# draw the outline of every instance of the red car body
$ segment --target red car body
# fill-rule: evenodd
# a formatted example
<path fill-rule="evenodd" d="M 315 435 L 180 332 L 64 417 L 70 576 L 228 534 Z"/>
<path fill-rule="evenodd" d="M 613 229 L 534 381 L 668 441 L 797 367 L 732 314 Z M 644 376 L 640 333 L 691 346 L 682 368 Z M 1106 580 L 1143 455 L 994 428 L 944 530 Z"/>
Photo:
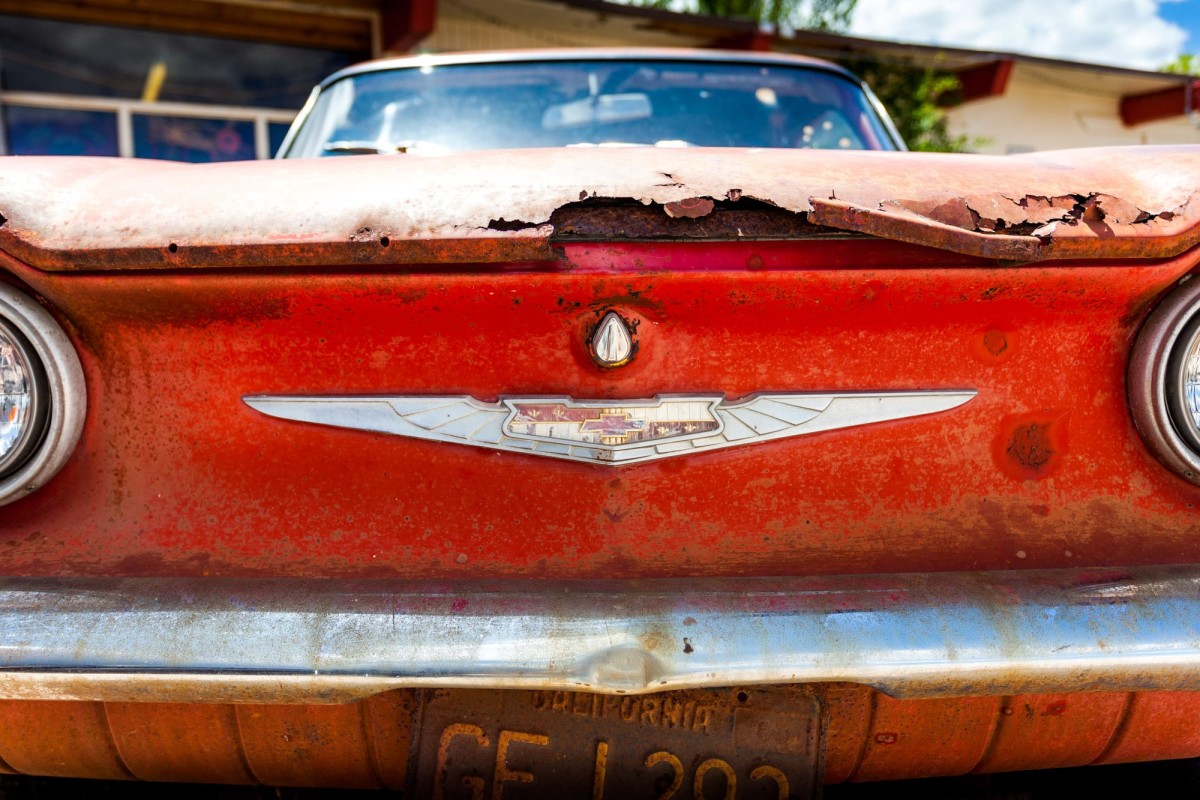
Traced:
<path fill-rule="evenodd" d="M 9 159 L 0 170 L 0 280 L 39 301 L 71 336 L 87 382 L 87 419 L 72 458 L 50 483 L 0 510 L 4 573 L 11 591 L 135 593 L 166 585 L 244 585 L 269 579 L 285 594 L 364 581 L 435 581 L 446 617 L 472 613 L 454 587 L 510 581 L 552 592 L 575 585 L 621 587 L 652 578 L 685 588 L 797 579 L 829 609 L 900 608 L 916 596 L 962 605 L 961 585 L 985 574 L 990 636 L 1005 659 L 974 673 L 956 668 L 951 622 L 938 670 L 923 677 L 867 679 L 860 643 L 846 640 L 821 681 L 797 680 L 822 701 L 825 782 L 880 779 L 1200 756 L 1195 636 L 1176 637 L 1172 658 L 1101 657 L 1056 669 L 1008 616 L 1039 591 L 1111 596 L 1190 632 L 1186 587 L 1200 558 L 1195 485 L 1160 461 L 1133 423 L 1127 380 L 1136 340 L 1151 310 L 1196 268 L 1200 149 L 1144 148 L 991 157 L 769 150 L 623 150 L 566 150 L 190 166 L 86 159 Z M 351 688 L 319 679 L 283 681 L 133 668 L 31 668 L 10 636 L 0 691 L 0 770 L 47 775 L 337 786 L 403 786 L 419 681 L 377 676 Z M 616 468 L 277 419 L 248 407 L 247 395 L 377 395 L 562 396 L 630 400 L 677 392 L 716 392 L 728 397 L 796 391 L 975 390 L 974 400 L 944 412 Z M 636 333 L 636 357 L 616 370 L 595 364 L 588 336 L 614 310 Z M 679 628 L 641 646 L 651 655 L 680 649 Z"/>

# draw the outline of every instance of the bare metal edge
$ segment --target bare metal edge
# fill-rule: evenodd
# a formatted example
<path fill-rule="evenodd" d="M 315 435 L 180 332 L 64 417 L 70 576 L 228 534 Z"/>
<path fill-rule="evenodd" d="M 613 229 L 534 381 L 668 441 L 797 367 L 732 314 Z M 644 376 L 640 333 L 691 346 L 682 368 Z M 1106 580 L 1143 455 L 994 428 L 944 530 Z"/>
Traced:
<path fill-rule="evenodd" d="M 466 395 L 338 396 L 244 396 L 245 404 L 267 416 L 342 428 L 372 431 L 411 438 L 453 443 L 607 466 L 621 466 L 838 429 L 931 414 L 955 408 L 976 397 L 975 390 L 934 390 L 930 391 L 835 393 L 756 393 L 733 403 L 725 402 L 722 394 L 662 394 L 650 399 L 626 400 L 575 400 L 562 396 L 502 396 L 498 403 L 487 403 Z M 669 399 L 710 403 L 721 427 L 707 436 L 696 435 L 668 440 L 613 447 L 575 443 L 541 441 L 506 432 L 517 402 L 569 402 L 596 407 L 637 407 L 656 404 Z M 761 401 L 824 402 L 823 410 L 804 422 L 736 437 L 726 431 L 730 414 L 754 410 Z M 495 415 L 470 434 L 450 435 L 438 426 L 413 424 L 407 415 L 420 414 L 449 406 L 457 406 L 482 415 Z"/>
<path fill-rule="evenodd" d="M 1134 344 L 1127 379 L 1127 388 L 1130 410 L 1136 427 L 1153 454 L 1164 464 L 1194 484 L 1200 484 L 1200 455 L 1177 430 L 1171 415 L 1168 396 L 1178 384 L 1179 376 L 1170 374 L 1172 355 L 1181 342 L 1181 336 L 1200 311 L 1200 279 L 1188 280 L 1169 294 L 1147 319 Z"/>
<path fill-rule="evenodd" d="M 78 356 L 69 338 L 51 315 L 32 299 L 7 284 L 0 282 L 0 315 L 17 329 L 31 345 L 46 374 L 49 398 L 49 417 L 42 442 L 32 456 L 12 473 L 0 479 L 0 506 L 13 502 L 35 491 L 56 475 L 68 461 L 81 435 L 86 414 L 87 399 L 84 376 Z"/>
<path fill-rule="evenodd" d="M 531 688 L 638 694 L 685 688 L 836 682 L 864 683 L 896 696 L 920 697 L 1095 690 L 1200 690 L 1200 566 L 1124 570 L 1062 570 L 790 578 L 583 582 L 408 583 L 379 581 L 178 579 L 0 579 L 0 697 L 30 699 L 339 702 L 399 687 Z"/>

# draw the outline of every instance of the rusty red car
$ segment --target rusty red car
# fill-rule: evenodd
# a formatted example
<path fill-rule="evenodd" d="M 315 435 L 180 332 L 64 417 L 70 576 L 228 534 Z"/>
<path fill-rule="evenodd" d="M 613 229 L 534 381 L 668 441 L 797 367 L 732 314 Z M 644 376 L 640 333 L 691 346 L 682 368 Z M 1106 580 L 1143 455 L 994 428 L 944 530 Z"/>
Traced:
<path fill-rule="evenodd" d="M 870 92 L 835 65 L 785 55 L 620 50 L 414 57 L 353 66 L 319 86 L 273 162 L 196 165 L 90 158 L 6 158 L 0 173 L 0 773 L 159 781 L 401 789 L 414 798 L 817 797 L 826 784 L 1200 756 L 1200 280 L 1200 148 L 1170 147 L 1067 151 L 1004 157 L 908 153 Z"/>

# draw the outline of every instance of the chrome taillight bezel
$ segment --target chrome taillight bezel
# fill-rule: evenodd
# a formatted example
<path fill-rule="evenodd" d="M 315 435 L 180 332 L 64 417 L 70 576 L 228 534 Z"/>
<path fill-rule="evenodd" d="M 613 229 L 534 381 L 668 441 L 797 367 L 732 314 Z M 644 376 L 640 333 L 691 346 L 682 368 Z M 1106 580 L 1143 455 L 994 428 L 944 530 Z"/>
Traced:
<path fill-rule="evenodd" d="M 50 410 L 50 393 L 41 361 L 26 338 L 8 321 L 0 316 L 0 479 L 12 474 L 40 448 L 45 432 Z M 17 432 L 11 443 L 11 449 L 5 450 L 5 410 L 16 412 L 23 404 L 28 407 L 25 423 L 8 429 L 7 433 Z M 11 368 L 20 384 L 25 384 L 25 393 L 5 394 L 6 376 Z M 14 350 L 11 354 L 7 353 L 9 346 Z M 14 363 L 9 362 L 10 354 Z M 8 379 L 15 377 L 9 373 Z"/>
<path fill-rule="evenodd" d="M 86 390 L 82 367 L 75 349 L 67 335 L 51 314 L 34 300 L 13 286 L 0 281 L 0 320 L 37 376 L 35 401 L 39 407 L 35 415 L 36 427 L 0 466 L 0 505 L 11 503 L 35 491 L 49 481 L 69 460 L 81 435 L 86 414 Z"/>

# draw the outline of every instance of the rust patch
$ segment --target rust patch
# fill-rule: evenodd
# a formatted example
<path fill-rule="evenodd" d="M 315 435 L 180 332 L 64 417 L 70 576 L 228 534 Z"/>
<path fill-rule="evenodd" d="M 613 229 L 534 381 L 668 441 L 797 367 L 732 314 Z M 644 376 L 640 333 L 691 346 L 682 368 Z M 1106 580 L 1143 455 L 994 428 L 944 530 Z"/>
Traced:
<path fill-rule="evenodd" d="M 1063 418 L 1025 417 L 1011 420 L 1003 427 L 994 447 L 999 465 L 1006 474 L 1021 479 L 1036 479 L 1046 477 L 1058 469 L 1066 450 L 1066 427 Z"/>
<path fill-rule="evenodd" d="M 971 338 L 969 345 L 970 352 L 977 360 L 985 364 L 994 365 L 1007 361 L 1017 351 L 1018 334 L 1012 331 L 1007 331 L 993 328 L 983 330 Z"/>
<path fill-rule="evenodd" d="M 1023 468 L 1039 471 L 1047 464 L 1055 453 L 1045 425 L 1030 423 L 1019 427 L 1013 432 L 1005 453 Z"/>
<path fill-rule="evenodd" d="M 630 512 L 628 509 L 612 508 L 614 509 L 605 508 L 601 511 L 610 523 L 620 523 L 627 517 Z"/>
<path fill-rule="evenodd" d="M 951 198 L 939 201 L 926 199 L 889 201 L 881 204 L 880 209 L 897 208 L 925 217 L 940 223 L 976 232 L 1030 234 L 1035 236 L 1050 235 L 1055 231 L 1046 227 L 1055 223 L 1099 223 L 1107 220 L 1112 225 L 1130 225 L 1143 224 L 1161 217 L 1168 221 L 1174 217 L 1171 211 L 1153 213 L 1142 210 L 1126 200 L 1109 194 L 1095 192 L 1084 194 L 1069 194 L 1050 196 L 1028 194 L 1020 197 L 1012 197 L 998 193 L 993 193 Z"/>
<path fill-rule="evenodd" d="M 706 216 L 713 211 L 715 204 L 711 198 L 703 197 L 695 197 L 667 203 L 663 207 L 667 216 L 674 218 L 684 217 L 693 219 Z"/>
<path fill-rule="evenodd" d="M 996 331 L 990 331 L 983 336 L 983 343 L 984 349 L 992 355 L 998 357 L 1008 350 L 1008 345 L 1007 337 L 1003 333 Z"/>
<path fill-rule="evenodd" d="M 639 289 L 629 286 L 625 292 L 596 298 L 588 302 L 588 306 L 597 320 L 608 310 L 614 308 L 626 309 L 635 308 L 647 313 L 661 316 L 663 309 L 662 302 L 648 297 L 648 293 L 653 287 L 650 283 Z M 641 321 L 628 312 L 622 314 L 623 318 L 628 319 L 635 334 Z M 585 335 L 590 335 L 596 324 L 589 320 L 586 324 Z"/>
<path fill-rule="evenodd" d="M 822 236 L 847 236 L 844 232 L 811 224 L 805 214 L 793 212 L 748 198 L 731 199 L 719 202 L 707 201 L 708 209 L 704 214 L 672 213 L 670 205 L 646 204 L 631 200 L 589 200 L 560 207 L 550 217 L 554 241 L 678 240 L 783 239 L 804 239 Z M 758 267 L 763 266 L 760 255 Z"/>
<path fill-rule="evenodd" d="M 905 208 L 948 225 L 963 228 L 975 228 L 978 224 L 978 215 L 971 210 L 963 198 L 953 198 L 949 200 L 934 204 L 923 204 L 912 201 L 900 204 Z"/>
<path fill-rule="evenodd" d="M 1053 195 L 1026 194 L 1020 196 L 994 192 L 967 195 L 882 200 L 872 204 L 846 202 L 833 197 L 811 199 L 810 221 L 820 225 L 1005 261 L 1037 261 L 1052 258 L 1104 257 L 1109 258 L 1137 258 L 1160 257 L 1178 253 L 1200 241 L 1198 228 L 1180 222 L 1190 216 L 1195 194 L 1174 208 L 1146 210 L 1127 199 L 1109 193 L 1096 191 Z"/>

